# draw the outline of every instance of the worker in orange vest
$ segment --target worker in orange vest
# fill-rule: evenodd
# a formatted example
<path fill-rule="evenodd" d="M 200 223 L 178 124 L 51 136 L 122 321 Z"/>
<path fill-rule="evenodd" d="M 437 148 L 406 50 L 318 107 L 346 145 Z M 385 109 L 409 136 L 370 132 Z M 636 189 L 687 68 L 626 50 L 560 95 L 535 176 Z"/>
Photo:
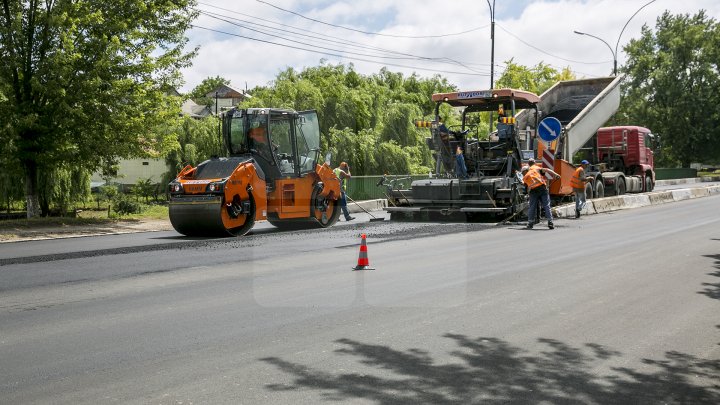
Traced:
<path fill-rule="evenodd" d="M 585 173 L 585 169 L 590 163 L 586 160 L 582 160 L 580 164 L 576 169 L 571 179 L 571 185 L 573 189 L 575 197 L 575 218 L 579 218 L 581 214 L 582 209 L 584 209 L 586 202 L 585 186 L 587 182 L 591 181 L 591 179 L 586 177 Z"/>
<path fill-rule="evenodd" d="M 554 229 L 553 219 L 550 207 L 550 199 L 546 176 L 549 175 L 555 178 L 561 177 L 555 172 L 548 168 L 544 168 L 539 165 L 533 165 L 522 167 L 523 177 L 523 182 L 527 187 L 528 193 L 530 198 L 528 210 L 528 220 L 527 229 L 533 229 L 533 226 L 536 222 L 536 215 L 541 215 L 537 212 L 538 205 L 538 201 L 542 204 L 545 215 L 548 220 L 548 229 Z"/>

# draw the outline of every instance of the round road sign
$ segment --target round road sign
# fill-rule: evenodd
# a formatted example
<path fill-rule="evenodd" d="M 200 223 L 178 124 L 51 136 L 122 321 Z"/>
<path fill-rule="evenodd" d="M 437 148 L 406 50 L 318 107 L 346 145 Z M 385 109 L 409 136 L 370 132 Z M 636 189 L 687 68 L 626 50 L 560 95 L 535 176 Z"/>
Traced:
<path fill-rule="evenodd" d="M 562 126 L 559 120 L 553 117 L 547 117 L 540 122 L 538 129 L 538 135 L 543 141 L 548 142 L 552 142 L 560 136 L 562 130 Z"/>

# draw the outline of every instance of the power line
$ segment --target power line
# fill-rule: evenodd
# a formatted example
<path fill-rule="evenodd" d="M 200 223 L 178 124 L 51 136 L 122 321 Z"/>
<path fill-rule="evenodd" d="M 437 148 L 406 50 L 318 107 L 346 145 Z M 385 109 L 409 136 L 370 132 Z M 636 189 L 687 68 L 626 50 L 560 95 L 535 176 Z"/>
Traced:
<path fill-rule="evenodd" d="M 587 62 L 579 61 L 568 59 L 552 54 L 541 49 L 523 40 L 516 35 L 511 32 L 503 27 L 499 24 L 497 24 L 500 28 L 508 34 L 516 39 L 525 45 L 539 52 L 552 57 L 565 61 L 573 63 L 593 65 L 596 64 L 603 64 L 608 63 L 608 61 L 600 62 Z"/>
<path fill-rule="evenodd" d="M 421 56 L 357 43 L 351 41 L 339 40 L 318 32 L 288 25 L 286 24 L 205 3 L 199 2 L 197 4 L 231 13 L 243 16 L 283 27 L 278 28 L 251 21 L 236 18 L 200 9 L 197 10 L 207 16 L 251 31 L 303 45 L 316 47 L 330 51 L 382 59 L 403 59 L 452 64 L 463 67 L 475 73 L 454 72 L 442 71 L 412 67 L 419 70 L 434 71 L 442 73 L 488 76 L 488 73 L 477 70 L 471 66 L 488 66 L 488 64 L 461 62 L 447 57 L 438 58 Z M 286 38 L 273 33 L 265 32 L 245 25 L 226 20 L 228 19 L 296 36 L 314 39 L 321 41 L 360 49 L 371 50 L 392 55 L 400 55 L 404 57 L 364 54 L 319 46 Z M 346 55 L 318 51 L 271 42 L 220 31 L 217 32 L 269 43 L 281 46 L 349 59 L 353 59 L 372 63 L 381 64 L 380 62 L 350 57 Z M 602 64 L 608 62 L 585 62 L 568 59 L 552 54 L 523 40 L 505 28 L 500 27 L 507 33 L 525 45 L 539 52 L 564 61 L 583 64 Z M 337 26 L 321 21 L 309 18 L 288 10 L 282 9 L 272 4 L 258 0 L 260 2 L 279 9 L 315 22 L 340 28 L 347 29 L 346 27 Z M 446 34 L 438 36 L 396 36 L 402 38 L 434 38 L 459 34 Z M 367 34 L 388 35 L 349 29 L 349 30 Z M 593 76 L 588 74 L 571 69 L 572 72 L 586 76 Z M 385 64 L 390 66 L 409 67 L 402 65 Z M 554 66 L 561 71 L 567 67 Z M 505 65 L 497 64 L 498 67 L 505 69 Z M 474 30 L 486 28 L 487 24 Z M 306 32 L 314 35 L 304 34 L 296 31 Z M 203 27 L 198 28 L 208 29 Z"/>
<path fill-rule="evenodd" d="M 424 71 L 429 71 L 439 73 L 464 75 L 473 76 L 488 76 L 488 74 L 450 71 L 445 71 L 433 69 L 422 68 L 414 66 L 410 66 L 390 63 L 385 63 L 377 61 L 353 57 L 349 57 L 341 54 L 337 54 L 328 52 L 318 51 L 311 49 L 274 42 L 232 33 L 192 24 L 191 27 L 222 34 L 246 39 L 278 46 L 315 53 L 346 59 L 389 66 L 399 67 Z"/>
<path fill-rule="evenodd" d="M 265 1 L 261 0 L 255 0 L 284 12 L 295 15 L 301 18 L 325 25 L 350 31 L 356 32 L 368 35 L 372 35 L 396 38 L 409 38 L 418 39 L 437 38 L 462 35 L 480 30 L 486 27 L 486 26 L 474 28 L 466 31 L 455 33 L 437 35 L 415 36 L 395 35 L 364 31 L 346 27 L 329 23 L 308 17 L 293 11 L 285 9 Z"/>
<path fill-rule="evenodd" d="M 306 30 L 291 26 L 260 18 L 256 19 L 284 27 L 278 28 L 253 22 L 199 9 L 196 10 L 208 17 L 223 21 L 233 25 L 266 35 L 282 39 L 287 41 L 309 46 L 315 46 L 317 45 L 297 41 L 259 30 L 227 20 L 228 19 L 268 29 L 298 36 L 311 38 L 326 42 L 364 49 L 375 50 L 390 54 L 408 56 L 409 58 L 389 56 L 361 54 L 347 51 L 317 46 L 320 48 L 336 52 L 344 52 L 364 56 L 391 59 L 410 59 L 452 64 L 463 67 L 475 73 L 483 73 L 458 60 L 446 57 L 427 57 L 359 44 L 349 41 L 340 41 L 332 39 L 327 39 L 326 35 L 312 31 Z M 226 12 L 233 13 L 253 18 L 253 16 L 214 6 L 210 6 Z M 292 28 L 290 29 L 308 32 L 316 35 L 309 35 L 282 28 Z M 205 3 L 198 3 L 205 5 Z"/>
<path fill-rule="evenodd" d="M 210 18 L 225 22 L 235 26 L 265 35 L 304 45 L 315 46 L 319 48 L 337 52 L 343 52 L 356 55 L 389 59 L 420 60 L 441 62 L 444 60 L 450 61 L 454 64 L 464 66 L 461 62 L 453 61 L 447 58 L 434 58 L 421 56 L 373 47 L 361 45 L 346 41 L 329 40 L 325 38 L 295 33 L 296 32 L 266 26 L 261 24 L 256 24 L 242 20 L 226 17 L 200 10 L 200 13 Z M 304 42 L 297 41 L 271 33 L 253 28 L 248 26 L 231 21 L 225 18 L 233 20 L 240 21 L 250 24 L 260 26 L 268 29 L 315 39 L 326 42 L 334 43 L 362 49 L 376 50 L 387 54 L 402 55 L 400 56 L 392 56 L 363 54 L 342 50 L 335 49 L 319 46 Z"/>

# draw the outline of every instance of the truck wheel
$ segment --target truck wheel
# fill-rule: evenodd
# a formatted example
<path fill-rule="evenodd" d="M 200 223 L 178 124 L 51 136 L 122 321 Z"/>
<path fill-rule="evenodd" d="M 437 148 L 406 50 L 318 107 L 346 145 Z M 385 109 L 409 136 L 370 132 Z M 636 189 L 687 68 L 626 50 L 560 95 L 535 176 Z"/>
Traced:
<path fill-rule="evenodd" d="M 602 198 L 605 196 L 604 183 L 603 185 L 602 181 L 598 181 L 595 187 L 595 198 Z"/>
<path fill-rule="evenodd" d="M 585 186 L 585 196 L 586 200 L 588 200 L 592 199 L 594 195 L 592 183 L 586 183 Z"/>
<path fill-rule="evenodd" d="M 626 187 L 625 180 L 622 178 L 618 178 L 616 182 L 616 196 L 624 195 L 626 192 Z"/>
<path fill-rule="evenodd" d="M 652 191 L 654 187 L 651 176 L 646 174 L 645 179 L 645 192 L 650 192 Z"/>

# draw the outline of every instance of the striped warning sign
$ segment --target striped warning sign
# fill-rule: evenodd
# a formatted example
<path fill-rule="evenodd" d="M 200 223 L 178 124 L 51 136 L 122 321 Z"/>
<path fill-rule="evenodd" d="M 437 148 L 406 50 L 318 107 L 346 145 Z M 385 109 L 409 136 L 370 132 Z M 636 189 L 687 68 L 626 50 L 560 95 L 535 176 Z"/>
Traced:
<path fill-rule="evenodd" d="M 548 149 L 544 149 L 543 151 L 542 158 L 542 163 L 543 167 L 550 168 L 554 168 L 554 157 L 555 155 L 553 150 Z"/>

